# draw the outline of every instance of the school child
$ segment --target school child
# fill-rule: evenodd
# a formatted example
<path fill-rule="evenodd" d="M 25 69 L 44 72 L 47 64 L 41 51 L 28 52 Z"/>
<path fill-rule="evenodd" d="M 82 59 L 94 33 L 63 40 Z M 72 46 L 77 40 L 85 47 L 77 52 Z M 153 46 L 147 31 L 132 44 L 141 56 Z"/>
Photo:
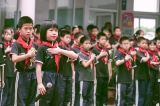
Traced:
<path fill-rule="evenodd" d="M 149 69 L 148 62 L 150 58 L 149 54 L 146 49 L 145 50 L 147 44 L 147 40 L 145 38 L 141 37 L 139 37 L 137 41 L 139 49 L 138 47 L 136 57 L 136 63 L 137 67 L 135 69 L 135 74 L 136 88 L 136 92 L 135 105 L 138 106 L 148 106 L 149 104 L 150 89 L 149 80 L 150 76 L 149 78 Z"/>
<path fill-rule="evenodd" d="M 79 30 L 79 32 L 83 33 L 84 30 L 82 26 L 78 26 Z"/>
<path fill-rule="evenodd" d="M 80 69 L 79 68 L 79 64 L 78 59 L 74 61 L 74 65 L 75 75 L 75 82 L 74 80 L 75 91 L 73 96 L 74 98 L 73 102 L 74 102 L 73 106 L 79 106 L 80 102 L 80 93 L 79 95 L 80 89 L 79 74 Z M 78 54 L 80 51 L 80 39 L 85 35 L 83 33 L 79 32 L 75 34 L 74 45 L 73 43 L 72 49 L 74 52 Z"/>
<path fill-rule="evenodd" d="M 13 42 L 13 34 L 14 34 L 13 30 L 9 27 L 5 27 L 2 32 L 2 35 L 4 46 L 6 58 L 5 56 L 5 64 L 6 62 L 4 74 L 5 75 L 4 79 L 5 85 L 3 90 L 2 101 L 1 105 L 4 106 L 13 106 L 14 104 L 14 91 L 15 77 L 14 68 L 14 64 L 11 60 L 11 56 L 10 58 L 9 54 L 10 56 L 11 46 Z"/>
<path fill-rule="evenodd" d="M 43 95 L 41 99 L 40 97 L 39 104 L 39 106 L 62 106 L 63 104 L 63 93 L 64 91 L 63 78 L 62 74 L 60 72 L 60 55 L 64 55 L 72 59 L 75 59 L 79 56 L 72 51 L 64 50 L 58 47 L 58 43 L 56 40 L 56 39 L 58 36 L 58 25 L 52 20 L 46 20 L 41 24 L 40 36 L 42 43 L 41 45 L 38 49 L 35 62 L 36 62 L 36 73 L 37 77 L 38 89 L 41 95 Z M 46 91 L 46 86 L 49 82 L 50 83 L 52 84 L 52 87 Z M 42 73 L 43 71 L 43 75 Z"/>
<path fill-rule="evenodd" d="M 89 37 L 91 41 L 92 47 L 96 45 L 96 37 L 99 31 L 98 27 L 97 26 L 93 26 L 91 29 L 91 35 L 90 33 Z"/>
<path fill-rule="evenodd" d="M 39 47 L 41 45 L 40 36 L 40 24 L 38 24 L 34 26 L 34 41 Z"/>
<path fill-rule="evenodd" d="M 153 40 L 152 40 L 148 42 L 149 49 L 148 52 L 150 55 L 150 59 L 149 63 L 150 69 L 150 94 L 151 92 L 150 97 L 150 106 L 156 106 L 156 105 L 158 102 L 158 92 L 157 94 L 158 90 L 158 80 L 157 82 L 158 78 L 159 65 L 159 61 L 158 52 L 156 50 L 156 42 Z"/>
<path fill-rule="evenodd" d="M 20 34 L 16 42 L 13 43 L 10 54 L 11 54 L 13 63 L 16 63 L 16 67 L 17 71 L 16 80 L 17 89 L 15 91 L 16 95 L 15 98 L 15 105 L 18 106 L 35 106 L 35 102 L 34 101 L 36 96 L 37 88 L 36 77 L 34 60 L 36 53 L 37 46 L 30 38 L 33 28 L 33 22 L 31 18 L 27 16 L 24 16 L 20 18 L 18 24 L 18 29 L 20 33 Z"/>
<path fill-rule="evenodd" d="M 97 38 L 97 42 L 98 42 L 96 46 L 96 47 L 93 48 L 92 51 L 97 57 L 96 58 L 98 62 L 96 65 L 96 78 L 97 82 L 96 89 L 96 106 L 103 106 L 103 105 L 107 106 L 108 99 L 107 101 L 108 93 L 108 82 L 110 78 L 111 80 L 112 73 L 111 66 L 111 62 L 107 61 L 109 60 L 108 57 L 107 47 L 105 46 L 106 44 L 106 36 L 103 32 L 99 32 L 101 33 L 98 33 Z"/>
<path fill-rule="evenodd" d="M 132 80 L 132 60 L 131 62 L 132 57 L 130 56 L 131 52 L 130 49 L 129 38 L 125 36 L 123 36 L 122 38 L 121 36 L 119 43 L 120 43 L 120 47 L 117 50 L 115 56 L 115 60 L 117 67 L 118 72 L 117 73 L 118 78 L 117 76 L 118 89 L 117 91 L 118 97 L 117 106 L 131 106 L 133 105 L 132 96 L 133 89 Z"/>
<path fill-rule="evenodd" d="M 77 25 L 74 25 L 72 28 L 71 41 L 70 45 L 72 45 L 74 43 L 74 39 L 75 33 L 79 32 L 79 29 Z"/>
<path fill-rule="evenodd" d="M 63 98 L 64 96 L 63 105 L 64 106 L 70 106 L 72 101 L 71 102 L 72 98 L 72 81 L 74 81 L 75 75 L 75 73 L 73 69 L 72 70 L 72 65 L 74 65 L 73 61 L 75 60 L 72 60 L 68 57 L 64 55 L 61 55 L 60 62 L 60 72 L 63 76 L 64 89 L 64 93 Z M 59 47 L 62 49 L 66 50 L 71 51 L 71 48 L 69 44 L 71 40 L 71 36 L 69 31 L 63 30 L 65 31 L 61 31 L 60 33 L 60 37 L 61 41 L 59 43 Z"/>
<path fill-rule="evenodd" d="M 94 84 L 96 77 L 96 69 L 94 63 L 95 58 L 95 54 L 94 54 L 90 52 L 90 48 L 91 44 L 89 39 L 86 37 L 82 37 L 80 41 L 81 47 L 79 55 L 79 61 L 81 65 L 80 66 L 79 80 L 80 82 L 80 105 L 78 106 L 93 106 L 94 101 L 93 97 L 94 91 Z"/>

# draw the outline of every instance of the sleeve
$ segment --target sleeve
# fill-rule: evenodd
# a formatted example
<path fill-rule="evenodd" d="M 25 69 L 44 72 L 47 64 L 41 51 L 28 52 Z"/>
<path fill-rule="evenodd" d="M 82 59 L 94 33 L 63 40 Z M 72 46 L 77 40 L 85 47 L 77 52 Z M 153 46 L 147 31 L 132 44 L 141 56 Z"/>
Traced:
<path fill-rule="evenodd" d="M 78 56 L 79 63 L 81 64 L 82 61 L 87 61 L 83 55 L 84 54 L 79 53 Z"/>
<path fill-rule="evenodd" d="M 116 51 L 115 56 L 114 57 L 115 61 L 121 60 L 122 58 L 122 56 L 120 52 Z"/>
<path fill-rule="evenodd" d="M 45 56 L 43 47 L 41 46 L 40 46 L 37 51 L 35 62 L 38 62 L 43 64 L 45 59 L 44 60 L 45 57 L 43 56 Z"/>
<path fill-rule="evenodd" d="M 19 55 L 18 46 L 18 45 L 15 41 L 12 45 L 11 51 L 10 54 L 13 55 L 14 54 Z"/>
<path fill-rule="evenodd" d="M 140 61 L 140 63 L 144 62 L 141 60 L 146 57 L 141 53 L 137 51 L 136 58 L 136 60 Z"/>

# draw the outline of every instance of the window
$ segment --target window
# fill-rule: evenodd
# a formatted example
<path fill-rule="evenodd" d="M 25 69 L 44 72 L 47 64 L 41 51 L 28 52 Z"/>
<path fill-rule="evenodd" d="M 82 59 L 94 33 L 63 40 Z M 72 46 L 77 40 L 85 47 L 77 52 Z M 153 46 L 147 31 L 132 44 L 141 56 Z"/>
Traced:
<path fill-rule="evenodd" d="M 134 11 L 145 12 L 159 12 L 159 0 L 134 0 Z"/>

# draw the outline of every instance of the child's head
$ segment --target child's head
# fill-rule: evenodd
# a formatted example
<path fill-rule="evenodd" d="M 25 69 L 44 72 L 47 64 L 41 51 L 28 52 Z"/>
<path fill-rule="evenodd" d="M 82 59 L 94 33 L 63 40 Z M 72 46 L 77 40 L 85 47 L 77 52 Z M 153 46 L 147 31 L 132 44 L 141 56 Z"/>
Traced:
<path fill-rule="evenodd" d="M 75 33 L 79 32 L 79 29 L 77 25 L 76 25 L 72 27 L 72 34 L 75 35 Z"/>
<path fill-rule="evenodd" d="M 12 40 L 13 38 L 14 33 L 13 28 L 9 27 L 4 27 L 2 31 L 2 34 L 3 40 L 8 41 Z"/>
<path fill-rule="evenodd" d="M 121 31 L 120 27 L 115 27 L 114 30 L 113 34 L 114 32 L 114 35 L 121 36 Z"/>
<path fill-rule="evenodd" d="M 91 30 L 91 34 L 96 37 L 98 33 L 99 33 L 98 28 L 97 26 L 93 26 Z"/>
<path fill-rule="evenodd" d="M 102 27 L 101 31 L 104 33 L 105 33 L 106 37 L 109 38 L 111 37 L 112 33 L 111 29 L 106 27 Z"/>
<path fill-rule="evenodd" d="M 137 40 L 138 47 L 143 48 L 141 49 L 146 49 L 147 45 L 147 40 L 143 37 L 139 37 Z"/>
<path fill-rule="evenodd" d="M 157 48 L 160 49 L 160 37 L 156 37 L 155 39 L 156 45 Z"/>
<path fill-rule="evenodd" d="M 142 30 L 137 30 L 135 34 L 136 36 L 136 38 L 143 37 L 144 37 L 144 31 Z"/>
<path fill-rule="evenodd" d="M 130 47 L 134 47 L 134 43 L 136 42 L 134 42 L 134 38 L 135 37 L 131 36 L 129 38 L 130 43 Z"/>
<path fill-rule="evenodd" d="M 34 36 L 38 38 L 39 40 L 40 38 L 40 24 L 36 24 L 34 27 Z"/>
<path fill-rule="evenodd" d="M 60 34 L 60 37 L 61 41 L 67 45 L 71 42 L 71 37 L 70 32 L 66 30 L 62 30 Z"/>
<path fill-rule="evenodd" d="M 159 36 L 160 38 L 160 27 L 158 27 L 157 29 L 156 27 L 156 32 L 157 36 Z"/>
<path fill-rule="evenodd" d="M 123 36 L 121 37 L 119 43 L 120 41 L 120 47 L 124 49 L 126 51 L 128 51 L 130 47 L 129 38 L 127 36 Z"/>
<path fill-rule="evenodd" d="M 112 23 L 110 22 L 106 22 L 105 24 L 105 28 L 106 27 L 110 29 L 112 29 Z"/>
<path fill-rule="evenodd" d="M 79 32 L 83 32 L 83 30 L 84 30 L 82 26 L 78 26 L 79 30 Z"/>
<path fill-rule="evenodd" d="M 64 28 L 66 30 L 70 32 L 71 28 L 69 25 L 65 25 Z"/>
<path fill-rule="evenodd" d="M 148 42 L 148 46 L 151 51 L 154 51 L 156 48 L 156 44 L 155 40 L 151 40 Z"/>
<path fill-rule="evenodd" d="M 106 39 L 107 39 L 105 34 L 103 32 L 99 32 L 101 33 L 98 33 L 97 38 L 97 42 L 98 40 L 99 45 L 104 46 L 106 45 Z"/>
<path fill-rule="evenodd" d="M 55 41 L 58 36 L 58 26 L 54 20 L 46 20 L 43 22 L 42 23 L 40 26 L 41 26 L 40 29 L 40 37 L 41 41 Z"/>
<path fill-rule="evenodd" d="M 21 36 L 25 39 L 29 39 L 30 38 L 33 31 L 33 21 L 30 17 L 26 16 L 24 16 L 20 18 L 18 24 L 18 31 L 19 31 Z"/>
<path fill-rule="evenodd" d="M 81 38 L 80 41 L 81 46 L 85 51 L 89 51 L 91 46 L 91 42 L 90 42 L 89 38 L 88 38 L 85 36 Z"/>
<path fill-rule="evenodd" d="M 80 39 L 85 35 L 83 33 L 79 32 L 77 32 L 74 37 L 76 39 L 74 39 L 77 45 L 80 45 Z"/>
<path fill-rule="evenodd" d="M 93 26 L 94 28 L 94 25 L 93 24 L 89 24 L 87 27 L 87 30 L 88 34 L 91 34 L 91 30 Z"/>

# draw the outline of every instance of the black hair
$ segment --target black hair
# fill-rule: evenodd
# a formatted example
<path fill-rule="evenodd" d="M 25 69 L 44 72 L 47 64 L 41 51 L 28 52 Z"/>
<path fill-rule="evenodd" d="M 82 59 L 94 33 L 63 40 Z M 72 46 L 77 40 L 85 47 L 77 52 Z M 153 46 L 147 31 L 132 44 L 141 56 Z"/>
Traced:
<path fill-rule="evenodd" d="M 7 33 L 6 32 L 6 30 L 11 29 L 9 30 L 13 31 L 12 33 L 14 33 L 14 32 L 13 28 L 14 27 L 9 26 L 5 26 L 4 28 L 3 26 L 2 33 L 3 34 Z"/>
<path fill-rule="evenodd" d="M 101 32 L 104 32 L 102 31 L 107 30 L 112 36 L 112 30 L 109 28 L 105 26 L 101 28 Z"/>
<path fill-rule="evenodd" d="M 87 31 L 91 30 L 94 25 L 93 24 L 89 24 L 87 27 Z"/>
<path fill-rule="evenodd" d="M 130 36 L 129 39 L 131 41 L 135 41 L 135 40 L 134 36 Z"/>
<path fill-rule="evenodd" d="M 82 26 L 78 26 L 79 29 L 84 30 Z"/>
<path fill-rule="evenodd" d="M 120 27 L 114 27 L 114 30 L 113 31 L 117 30 L 115 29 L 120 29 Z"/>
<path fill-rule="evenodd" d="M 80 32 L 76 32 L 78 33 L 75 33 L 74 37 L 76 40 L 79 36 L 84 35 L 84 34 Z"/>
<path fill-rule="evenodd" d="M 82 44 L 86 41 L 89 40 L 90 41 L 88 37 L 85 36 L 80 39 L 80 44 Z"/>
<path fill-rule="evenodd" d="M 128 40 L 129 42 L 129 37 L 125 36 L 122 36 L 119 41 L 121 45 L 123 41 Z"/>
<path fill-rule="evenodd" d="M 102 32 L 98 33 L 97 37 L 98 41 L 102 36 L 106 37 L 106 39 L 107 39 L 106 35 Z"/>
<path fill-rule="evenodd" d="M 75 24 L 72 28 L 72 31 L 74 31 L 74 29 L 78 28 L 77 24 L 76 26 Z"/>
<path fill-rule="evenodd" d="M 156 41 L 154 40 L 149 40 L 148 42 L 148 46 L 149 45 L 153 44 L 156 45 Z"/>
<path fill-rule="evenodd" d="M 156 36 L 154 40 L 157 42 L 157 40 L 160 40 L 160 39 L 159 35 L 157 38 Z"/>
<path fill-rule="evenodd" d="M 156 28 L 156 33 L 157 35 L 160 31 L 160 27 Z"/>
<path fill-rule="evenodd" d="M 43 21 L 41 25 L 39 26 L 41 26 L 40 29 L 40 37 L 41 41 L 46 41 L 46 33 L 49 28 L 57 28 L 58 30 L 58 26 L 57 23 L 53 20 L 47 20 Z"/>
<path fill-rule="evenodd" d="M 36 24 L 34 27 L 34 29 L 38 29 L 36 31 L 37 34 L 40 33 L 40 24 Z"/>
<path fill-rule="evenodd" d="M 140 33 L 145 31 L 142 30 L 137 30 L 135 34 L 136 34 L 136 38 L 137 36 L 138 35 L 142 34 Z"/>
<path fill-rule="evenodd" d="M 97 26 L 93 26 L 91 29 L 91 30 L 95 29 L 99 30 Z"/>
<path fill-rule="evenodd" d="M 20 18 L 18 22 L 18 28 L 22 28 L 23 24 L 25 24 L 29 23 L 33 24 L 33 20 L 28 16 L 24 16 Z"/>
<path fill-rule="evenodd" d="M 63 37 L 68 34 L 70 35 L 70 32 L 66 30 L 62 30 L 59 35 L 61 36 L 59 37 Z"/>
<path fill-rule="evenodd" d="M 110 22 L 106 22 L 105 25 L 106 27 L 108 24 L 112 25 L 112 23 Z"/>
<path fill-rule="evenodd" d="M 137 40 L 137 43 L 139 43 L 144 40 L 147 40 L 143 37 L 139 37 Z"/>
<path fill-rule="evenodd" d="M 71 28 L 69 25 L 65 25 L 64 28 L 68 27 Z"/>

